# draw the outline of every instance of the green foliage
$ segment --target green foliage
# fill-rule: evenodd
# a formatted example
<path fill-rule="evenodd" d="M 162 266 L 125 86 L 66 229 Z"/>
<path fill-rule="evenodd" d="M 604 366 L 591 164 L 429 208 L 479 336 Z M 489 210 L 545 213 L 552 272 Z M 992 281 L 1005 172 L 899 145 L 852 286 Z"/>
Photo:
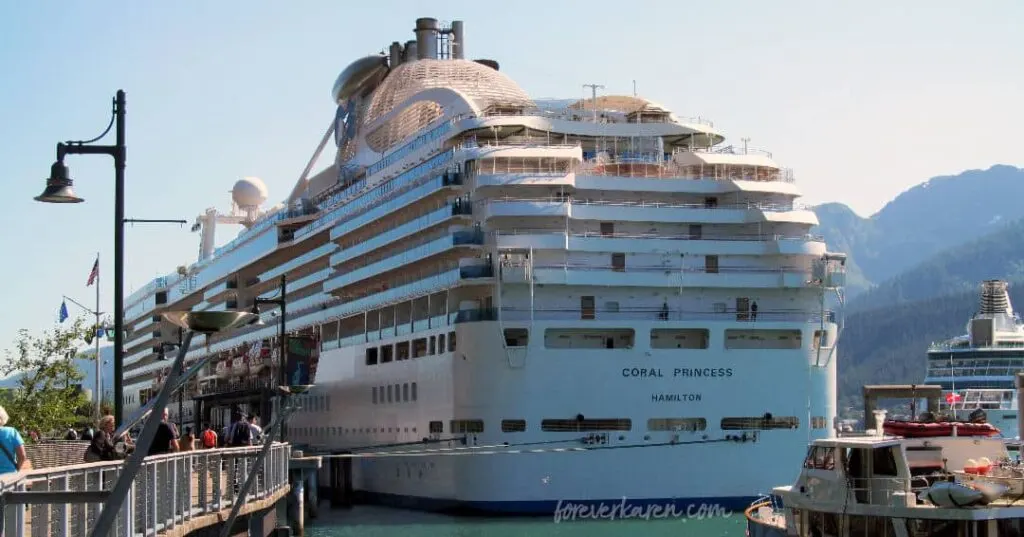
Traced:
<path fill-rule="evenodd" d="M 90 410 L 90 403 L 78 386 L 85 375 L 76 367 L 75 360 L 78 346 L 92 327 L 82 319 L 76 319 L 73 323 L 57 325 L 40 337 L 34 336 L 24 329 L 20 330 L 13 350 L 7 350 L 7 362 L 0 366 L 0 373 L 6 375 L 19 374 L 17 386 L 0 394 L 0 401 L 10 416 L 10 425 L 18 429 L 24 434 L 34 429 L 43 433 L 58 432 L 81 423 Z"/>

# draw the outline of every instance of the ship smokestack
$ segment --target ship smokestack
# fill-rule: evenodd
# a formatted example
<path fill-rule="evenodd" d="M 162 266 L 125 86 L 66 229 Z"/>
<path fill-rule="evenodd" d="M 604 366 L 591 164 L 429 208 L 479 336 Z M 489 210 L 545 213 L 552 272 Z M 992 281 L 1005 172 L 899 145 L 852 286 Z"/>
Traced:
<path fill-rule="evenodd" d="M 979 314 L 1001 314 L 1003 313 L 1012 315 L 1007 289 L 1007 282 L 999 280 L 987 280 L 982 283 Z"/>
<path fill-rule="evenodd" d="M 393 69 L 402 63 L 402 44 L 396 41 L 390 45 L 389 54 L 389 66 Z"/>
<path fill-rule="evenodd" d="M 432 18 L 420 18 L 416 20 L 416 28 L 415 28 L 418 59 L 437 59 L 437 46 L 438 24 L 436 19 Z"/>
<path fill-rule="evenodd" d="M 464 36 L 464 21 L 452 21 L 451 24 L 452 39 L 451 48 L 451 59 L 465 59 Z"/>
<path fill-rule="evenodd" d="M 411 62 L 417 60 L 418 58 L 417 42 L 412 40 L 411 40 L 406 43 L 404 50 L 403 58 L 403 62 Z"/>

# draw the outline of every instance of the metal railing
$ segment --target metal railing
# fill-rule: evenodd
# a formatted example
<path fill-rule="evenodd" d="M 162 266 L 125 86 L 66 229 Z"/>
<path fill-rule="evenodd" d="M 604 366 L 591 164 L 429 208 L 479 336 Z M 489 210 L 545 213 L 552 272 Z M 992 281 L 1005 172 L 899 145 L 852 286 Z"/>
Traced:
<path fill-rule="evenodd" d="M 535 320 L 542 321 L 565 320 L 663 321 L 691 321 L 768 322 L 817 323 L 823 320 L 830 323 L 835 323 L 835 312 L 828 310 L 775 310 L 759 311 L 754 314 L 748 311 L 707 311 L 685 310 L 676 308 L 646 307 L 623 308 L 611 310 L 597 308 L 585 311 L 579 308 L 539 308 L 532 311 L 528 308 L 505 307 L 500 309 L 500 319 L 507 321 L 520 321 Z M 455 318 L 456 323 L 495 321 L 499 319 L 499 310 L 495 308 L 478 308 L 458 311 Z"/>
<path fill-rule="evenodd" d="M 262 446 L 257 447 L 199 450 L 147 457 L 133 482 L 128 498 L 122 506 L 111 534 L 120 537 L 151 536 L 189 524 L 195 529 L 220 522 L 221 517 L 214 516 L 202 521 L 195 520 L 205 515 L 218 514 L 232 506 L 237 498 L 237 491 L 250 471 Z M 104 493 L 112 489 L 121 471 L 123 461 L 106 461 L 42 469 L 0 476 L 0 500 L 3 506 L 3 536 L 10 537 L 62 535 L 89 535 L 102 508 Z M 261 502 L 287 490 L 289 485 L 288 467 L 291 448 L 289 444 L 275 443 L 258 471 L 256 482 L 246 497 L 246 503 Z"/>
<path fill-rule="evenodd" d="M 776 234 L 764 233 L 760 234 L 746 233 L 711 233 L 703 232 L 698 234 L 686 233 L 651 232 L 647 233 L 612 232 L 604 232 L 596 231 L 569 231 L 570 238 L 597 238 L 628 239 L 693 240 L 756 242 L 779 241 L 793 241 L 824 242 L 824 236 L 811 234 Z M 495 236 L 538 235 L 548 235 L 565 236 L 566 231 L 549 228 L 500 228 L 494 232 Z"/>
<path fill-rule="evenodd" d="M 524 197 L 501 196 L 479 199 L 474 203 L 486 204 L 526 202 L 531 203 L 549 203 L 581 205 L 586 206 L 592 205 L 622 207 L 661 208 L 720 210 L 757 210 L 779 212 L 810 210 L 812 206 L 799 203 L 756 202 L 738 203 L 722 203 L 711 205 L 703 203 L 678 203 L 644 200 L 607 200 L 578 198 L 570 196 Z"/>

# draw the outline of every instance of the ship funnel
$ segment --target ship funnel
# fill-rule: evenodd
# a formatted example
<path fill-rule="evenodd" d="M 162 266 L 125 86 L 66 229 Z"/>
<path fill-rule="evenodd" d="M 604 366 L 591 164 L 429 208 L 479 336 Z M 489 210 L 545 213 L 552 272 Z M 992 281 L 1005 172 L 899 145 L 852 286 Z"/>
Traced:
<path fill-rule="evenodd" d="M 393 69 L 402 63 L 402 44 L 396 41 L 390 45 L 389 52 L 389 66 Z"/>
<path fill-rule="evenodd" d="M 438 26 L 437 19 L 432 18 L 420 18 L 416 20 L 415 34 L 416 32 L 417 59 L 437 59 Z"/>
<path fill-rule="evenodd" d="M 1009 299 L 1007 290 L 1008 286 L 1006 281 L 998 280 L 986 280 L 982 284 L 979 313 L 992 315 L 1005 313 L 1012 316 L 1012 310 Z"/>
<path fill-rule="evenodd" d="M 415 61 L 418 57 L 418 52 L 417 41 L 411 40 L 406 42 L 404 49 L 403 58 L 403 62 L 410 62 Z"/>
<path fill-rule="evenodd" d="M 451 59 L 465 59 L 464 50 L 464 25 L 463 21 L 451 21 L 451 28 L 452 37 L 451 46 Z"/>

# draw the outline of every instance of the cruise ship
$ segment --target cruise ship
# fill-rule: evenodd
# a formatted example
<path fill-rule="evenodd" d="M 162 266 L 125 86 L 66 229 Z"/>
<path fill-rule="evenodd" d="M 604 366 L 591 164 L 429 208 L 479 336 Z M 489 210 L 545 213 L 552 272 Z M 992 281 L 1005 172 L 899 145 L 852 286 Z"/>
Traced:
<path fill-rule="evenodd" d="M 1012 439 L 1019 436 L 1017 417 L 1017 398 L 1014 378 L 1018 371 L 1024 371 L 1024 327 L 1018 314 L 1014 312 L 1009 298 L 1007 281 L 989 280 L 981 283 L 979 308 L 967 324 L 965 334 L 931 345 L 927 354 L 927 369 L 925 384 L 941 385 L 944 395 L 940 403 L 940 412 L 962 420 L 969 420 L 972 413 L 980 409 L 988 422 L 1000 429 L 1003 437 Z"/>
<path fill-rule="evenodd" d="M 342 70 L 331 92 L 330 127 L 310 162 L 283 203 L 267 206 L 268 190 L 256 177 L 236 182 L 230 211 L 205 210 L 193 226 L 200 235 L 200 259 L 152 282 L 128 298 L 124 404 L 129 412 L 144 404 L 161 384 L 167 363 L 159 355 L 180 337 L 159 315 L 170 310 L 259 310 L 263 324 L 207 339 L 197 335 L 186 358 L 216 357 L 184 394 L 181 412 L 171 403 L 172 420 L 223 425 L 230 405 L 268 417 L 274 410 L 266 395 L 279 377 L 280 309 L 256 298 L 284 300 L 288 379 L 315 384 L 287 425 L 288 440 L 324 452 L 372 453 L 352 462 L 353 487 L 371 499 L 430 509 L 464 508 L 513 513 L 549 513 L 564 502 L 741 507 L 779 482 L 793 479 L 809 441 L 834 436 L 836 365 L 846 258 L 810 233 L 818 219 L 800 203 L 792 171 L 779 166 L 769 152 L 728 144 L 708 119 L 682 116 L 639 95 L 598 95 L 596 84 L 581 99 L 534 100 L 491 59 L 466 59 L 464 22 L 422 18 L 415 21 L 415 38 L 356 60 Z M 226 245 L 215 248 L 217 224 L 241 224 L 243 230 Z M 333 138 L 333 163 L 320 170 L 314 164 Z"/>

